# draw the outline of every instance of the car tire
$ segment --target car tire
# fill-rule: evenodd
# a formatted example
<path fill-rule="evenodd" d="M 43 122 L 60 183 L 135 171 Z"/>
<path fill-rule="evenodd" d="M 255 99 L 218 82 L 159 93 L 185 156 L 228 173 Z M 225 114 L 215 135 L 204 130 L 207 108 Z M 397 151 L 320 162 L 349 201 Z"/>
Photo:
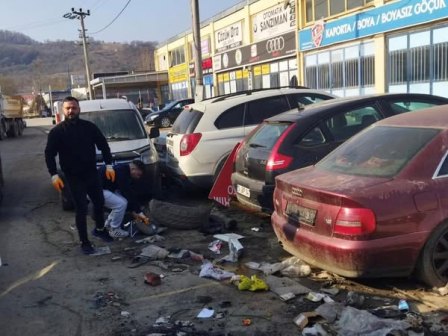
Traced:
<path fill-rule="evenodd" d="M 211 207 L 197 207 L 183 206 L 154 199 L 152 199 L 149 204 L 150 212 L 150 219 L 154 224 L 180 230 L 185 230 L 198 229 L 208 222 L 211 210 Z"/>
<path fill-rule="evenodd" d="M 431 234 L 424 246 L 419 258 L 416 271 L 417 277 L 423 282 L 432 287 L 439 287 L 445 285 L 448 281 L 448 269 L 446 266 L 447 260 L 446 255 L 448 252 L 448 221 L 446 221 L 439 225 Z M 441 255 L 438 259 L 437 255 Z"/>
<path fill-rule="evenodd" d="M 7 137 L 5 124 L 2 122 L 0 122 L 0 140 L 2 140 L 6 138 Z"/>
<path fill-rule="evenodd" d="M 170 127 L 171 123 L 170 119 L 167 117 L 163 117 L 162 119 L 161 117 L 160 124 L 161 128 L 166 128 Z"/>

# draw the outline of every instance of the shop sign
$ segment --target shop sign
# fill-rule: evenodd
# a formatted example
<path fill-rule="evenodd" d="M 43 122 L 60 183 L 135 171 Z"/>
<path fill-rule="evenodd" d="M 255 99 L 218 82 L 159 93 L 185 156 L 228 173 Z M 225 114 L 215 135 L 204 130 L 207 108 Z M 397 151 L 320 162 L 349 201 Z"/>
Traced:
<path fill-rule="evenodd" d="M 447 4 L 448 0 L 408 0 L 404 1 L 399 1 L 360 13 L 355 14 L 341 19 L 327 22 L 320 21 L 310 28 L 304 29 L 299 32 L 299 50 L 307 50 L 364 37 L 417 25 L 448 17 L 448 8 Z"/>
<path fill-rule="evenodd" d="M 176 83 L 181 82 L 188 81 L 188 75 L 189 73 L 188 69 L 188 65 L 185 63 L 171 67 L 168 71 L 169 79 L 170 84 L 171 83 Z"/>
<path fill-rule="evenodd" d="M 210 74 L 213 72 L 213 65 L 212 67 L 213 61 L 212 63 L 212 58 L 207 58 L 202 60 L 202 69 L 203 75 Z M 189 71 L 190 77 L 195 77 L 195 63 L 193 62 L 192 61 L 189 65 Z"/>
<path fill-rule="evenodd" d="M 296 25 L 295 10 L 295 0 L 287 0 L 286 2 L 282 2 L 266 10 L 252 16 L 252 40 L 256 42 L 276 36 L 295 29 Z"/>
<path fill-rule="evenodd" d="M 242 45 L 243 38 L 242 25 L 242 21 L 233 24 L 219 30 L 215 32 L 215 44 L 216 52 L 221 52 L 225 50 L 231 49 Z"/>
<path fill-rule="evenodd" d="M 215 71 L 223 70 L 240 66 L 267 61 L 273 59 L 295 55 L 296 50 L 295 37 L 295 32 L 293 31 L 273 37 L 272 38 L 255 43 L 214 56 L 213 61 L 213 67 Z"/>

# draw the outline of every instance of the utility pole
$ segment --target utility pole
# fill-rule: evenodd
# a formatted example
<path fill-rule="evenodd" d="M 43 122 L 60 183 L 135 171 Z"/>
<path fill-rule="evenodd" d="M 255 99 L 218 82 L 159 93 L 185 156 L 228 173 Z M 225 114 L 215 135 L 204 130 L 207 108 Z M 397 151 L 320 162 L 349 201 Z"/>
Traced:
<path fill-rule="evenodd" d="M 192 22 L 193 40 L 194 50 L 195 78 L 195 101 L 198 102 L 203 100 L 204 96 L 203 76 L 202 65 L 201 39 L 200 34 L 200 26 L 199 9 L 198 0 L 191 0 Z"/>
<path fill-rule="evenodd" d="M 83 12 L 81 7 L 78 12 L 77 10 L 76 12 L 74 8 L 71 8 L 71 13 L 67 13 L 63 15 L 64 18 L 75 19 L 79 19 L 81 23 L 81 36 L 83 45 L 84 57 L 85 61 L 86 81 L 87 86 L 89 95 L 89 99 L 93 99 L 92 90 L 90 83 L 91 76 L 90 75 L 90 68 L 88 54 L 85 31 L 84 20 L 85 17 L 90 15 L 90 10 L 87 10 L 87 12 Z"/>

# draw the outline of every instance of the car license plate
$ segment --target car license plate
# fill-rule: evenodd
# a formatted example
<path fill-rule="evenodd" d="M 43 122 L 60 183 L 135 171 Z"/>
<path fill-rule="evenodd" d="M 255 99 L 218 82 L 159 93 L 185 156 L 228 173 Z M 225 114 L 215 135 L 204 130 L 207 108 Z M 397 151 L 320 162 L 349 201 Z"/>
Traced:
<path fill-rule="evenodd" d="M 288 203 L 286 207 L 286 215 L 297 222 L 309 225 L 314 225 L 315 220 L 317 211 L 313 209 L 311 209 L 292 203 Z"/>
<path fill-rule="evenodd" d="M 237 193 L 238 193 L 248 198 L 250 198 L 250 189 L 247 188 L 243 186 L 239 185 L 237 185 Z"/>

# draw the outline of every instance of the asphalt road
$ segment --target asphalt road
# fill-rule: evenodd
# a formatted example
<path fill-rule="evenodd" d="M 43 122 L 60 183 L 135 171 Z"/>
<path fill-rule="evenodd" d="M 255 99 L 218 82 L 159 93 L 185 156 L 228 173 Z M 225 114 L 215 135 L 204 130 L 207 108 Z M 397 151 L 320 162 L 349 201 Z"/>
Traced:
<path fill-rule="evenodd" d="M 72 228 L 74 224 L 74 213 L 62 211 L 57 192 L 52 188 L 43 155 L 47 133 L 51 126 L 51 119 L 30 119 L 22 137 L 0 141 L 5 181 L 5 197 L 0 210 L 0 335 L 10 336 L 49 335 L 97 336 L 102 335 L 147 335 L 158 332 L 165 335 L 175 335 L 176 330 L 186 331 L 185 335 L 296 335 L 301 334 L 292 320 L 301 312 L 315 309 L 320 303 L 310 302 L 301 296 L 284 303 L 273 291 L 259 292 L 240 291 L 230 282 L 198 277 L 201 263 L 190 259 L 166 261 L 162 264 L 148 263 L 135 268 L 134 257 L 147 245 L 137 244 L 134 239 L 129 238 L 109 244 L 112 254 L 100 256 L 85 256 L 80 253 L 76 232 Z M 421 286 L 405 279 L 395 280 L 380 280 L 362 283 L 329 277 L 322 280 L 300 279 L 300 283 L 314 290 L 319 290 L 324 283 L 331 282 L 339 287 L 340 293 L 333 298 L 342 302 L 349 288 L 370 297 L 366 302 L 372 307 L 397 302 L 399 298 L 407 298 L 412 310 L 427 314 L 429 319 L 448 310 L 446 299 L 422 290 Z M 244 253 L 239 263 L 223 265 L 226 270 L 239 274 L 252 275 L 253 271 L 243 265 L 248 261 L 275 263 L 288 256 L 277 244 L 268 219 L 235 208 L 231 208 L 222 212 L 238 222 L 237 233 L 243 235 Z M 162 234 L 165 240 L 156 244 L 168 249 L 187 249 L 201 254 L 210 261 L 222 257 L 210 251 L 207 246 L 215 239 L 210 235 L 205 235 L 196 230 L 169 230 Z M 165 192 L 169 200 L 189 205 L 210 204 L 205 195 L 184 193 L 174 188 Z M 147 271 L 164 275 L 159 286 L 150 286 L 143 281 Z M 207 306 L 215 311 L 214 318 L 198 319 L 198 313 Z M 171 317 L 171 321 L 183 321 L 184 327 L 161 323 L 155 327 L 156 319 Z M 92 239 L 99 246 L 106 246 L 103 242 Z M 250 325 L 243 325 L 243 319 L 250 319 Z M 229 253 L 224 246 L 223 255 Z M 89 219 L 90 229 L 94 225 Z"/>

